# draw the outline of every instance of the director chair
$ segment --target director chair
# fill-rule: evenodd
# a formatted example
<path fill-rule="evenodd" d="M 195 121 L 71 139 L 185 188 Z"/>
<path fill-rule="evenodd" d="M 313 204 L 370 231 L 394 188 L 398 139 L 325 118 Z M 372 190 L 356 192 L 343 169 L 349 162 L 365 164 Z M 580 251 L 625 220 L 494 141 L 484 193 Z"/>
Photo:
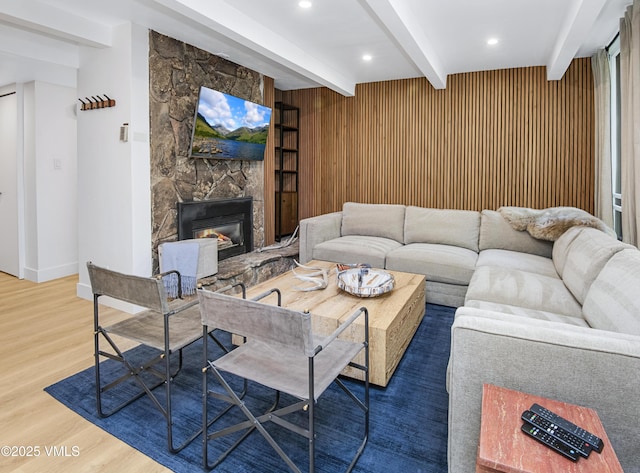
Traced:
<path fill-rule="evenodd" d="M 365 307 L 358 309 L 329 336 L 323 337 L 312 333 L 311 314 L 259 302 L 198 289 L 198 295 L 204 331 L 214 327 L 242 336 L 247 341 L 216 360 L 208 360 L 205 351 L 203 373 L 203 460 L 205 468 L 210 469 L 221 463 L 240 442 L 233 444 L 211 465 L 208 459 L 208 442 L 236 432 L 247 430 L 241 441 L 253 430 L 257 429 L 293 472 L 302 472 L 263 426 L 268 422 L 272 422 L 307 439 L 309 472 L 315 472 L 316 405 L 318 399 L 334 381 L 364 414 L 362 440 L 346 470 L 352 470 L 365 447 L 368 439 L 369 419 L 369 353 L 368 312 Z M 285 393 L 295 398 L 288 406 L 272 409 L 265 413 L 254 414 L 229 384 L 229 380 L 236 377 L 247 379 L 272 389 L 278 394 Z M 239 408 L 248 420 L 211 432 L 208 428 L 208 401 L 211 397 Z M 364 394 L 358 397 L 338 377 L 347 365 L 364 372 Z M 364 332 L 361 341 L 355 342 L 337 338 L 346 330 L 351 334 Z M 299 411 L 305 414 L 304 421 L 289 421 L 286 416 Z M 208 373 L 212 373 L 222 389 L 209 389 Z M 353 358 L 364 349 L 364 364 L 355 363 Z M 363 329 L 352 327 L 353 322 L 360 317 L 364 318 Z"/>
<path fill-rule="evenodd" d="M 92 287 L 94 306 L 94 345 L 97 413 L 101 417 L 108 417 L 146 394 L 166 419 L 168 449 L 172 454 L 180 451 L 202 432 L 199 421 L 196 428 L 179 446 L 174 443 L 174 424 L 172 400 L 172 387 L 174 378 L 182 368 L 184 348 L 203 337 L 203 333 L 197 297 L 189 301 L 183 301 L 181 292 L 176 300 L 168 300 L 162 278 L 166 274 L 175 273 L 180 277 L 178 271 L 169 271 L 154 277 L 143 277 L 125 274 L 97 266 L 88 261 L 87 266 Z M 102 295 L 139 306 L 144 310 L 124 320 L 110 325 L 104 325 L 101 316 L 99 300 Z M 119 337 L 153 348 L 153 353 L 148 359 L 140 361 L 118 346 L 121 342 Z M 122 373 L 109 380 L 103 380 L 100 363 L 105 358 L 121 363 L 124 368 Z M 139 388 L 131 395 L 124 395 L 125 390 L 114 391 L 110 398 L 112 406 L 107 409 L 103 404 L 103 394 L 132 379 Z M 207 332 L 223 350 L 228 351 L 226 347 L 211 334 L 213 329 Z M 155 395 L 154 390 L 164 384 L 164 396 Z M 105 340 L 111 350 L 104 350 L 100 343 Z"/>

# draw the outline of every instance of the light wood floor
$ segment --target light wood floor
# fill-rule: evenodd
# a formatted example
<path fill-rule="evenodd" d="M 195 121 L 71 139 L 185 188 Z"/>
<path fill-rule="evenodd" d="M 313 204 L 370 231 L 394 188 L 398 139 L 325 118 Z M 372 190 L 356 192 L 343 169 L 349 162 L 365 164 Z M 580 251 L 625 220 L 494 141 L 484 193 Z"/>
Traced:
<path fill-rule="evenodd" d="M 73 276 L 39 284 L 23 281 L 0 272 L 0 446 L 40 447 L 40 457 L 15 457 L 0 455 L 0 472 L 38 473 L 113 472 L 138 471 L 148 473 L 170 471 L 77 415 L 44 392 L 44 388 L 93 364 L 93 313 L 92 302 L 78 298 L 76 294 L 77 277 Z M 66 447 L 69 457 L 46 456 L 45 447 Z M 121 318 L 123 314 L 111 309 L 109 317 Z"/>

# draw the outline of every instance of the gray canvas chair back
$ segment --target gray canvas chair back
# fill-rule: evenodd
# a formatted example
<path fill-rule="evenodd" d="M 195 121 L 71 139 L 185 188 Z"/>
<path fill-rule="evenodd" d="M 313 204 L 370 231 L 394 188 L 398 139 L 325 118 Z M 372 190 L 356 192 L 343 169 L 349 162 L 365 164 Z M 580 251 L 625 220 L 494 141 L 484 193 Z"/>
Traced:
<path fill-rule="evenodd" d="M 180 437 L 180 441 L 174 440 L 174 423 L 172 394 L 175 377 L 182 371 L 183 349 L 204 337 L 197 300 L 178 299 L 168 301 L 161 276 L 155 277 L 143 277 L 126 274 L 100 267 L 88 261 L 87 266 L 94 297 L 94 335 L 96 408 L 100 418 L 108 417 L 146 394 L 165 418 L 167 429 L 167 448 L 172 453 L 176 453 L 202 434 L 202 430 L 186 420 L 175 426 L 176 437 Z M 103 317 L 99 299 L 103 295 L 144 309 L 115 323 Z M 133 341 L 155 350 L 145 351 L 143 355 L 119 346 L 123 340 Z M 101 362 L 121 363 L 120 368 L 101 370 Z M 157 395 L 156 390 L 164 391 Z"/>
<path fill-rule="evenodd" d="M 162 280 L 158 278 L 141 277 L 122 273 L 96 266 L 92 263 L 88 261 L 87 266 L 93 293 L 97 295 L 102 295 L 107 296 L 163 313 L 169 312 L 168 305 L 165 291 Z"/>
<path fill-rule="evenodd" d="M 296 311 L 214 292 L 199 290 L 198 294 L 203 325 L 216 328 L 249 338 L 261 340 L 270 344 L 278 344 L 286 346 L 288 350 L 297 350 L 306 356 L 313 356 L 315 352 L 313 341 L 311 318 L 311 314 Z"/>
<path fill-rule="evenodd" d="M 198 289 L 199 305 L 202 323 L 206 330 L 212 327 L 246 337 L 245 341 L 226 354 L 211 361 L 206 354 L 206 336 L 203 341 L 203 355 L 207 365 L 203 370 L 203 428 L 207 433 L 203 441 L 203 462 L 206 469 L 214 469 L 256 428 L 293 472 L 301 473 L 299 468 L 263 424 L 272 423 L 304 437 L 308 440 L 309 472 L 315 472 L 316 401 L 334 382 L 363 413 L 363 438 L 346 471 L 351 472 L 367 442 L 369 422 L 369 325 L 368 310 L 363 306 L 343 319 L 330 335 L 312 334 L 312 314 L 265 303 L 257 302 L 278 289 L 273 289 L 251 300 Z M 266 413 L 262 402 L 239 396 L 228 382 L 233 379 L 244 379 L 272 389 L 277 396 L 273 405 Z M 208 399 L 217 401 L 215 412 L 219 412 L 220 404 L 239 408 L 247 419 L 231 426 L 224 424 L 212 432 L 206 430 L 209 424 L 214 425 L 224 414 L 216 415 L 210 422 Z M 244 430 L 244 434 L 211 464 L 208 457 L 208 442 Z M 364 393 L 359 396 L 340 380 L 340 375 L 347 366 L 360 371 L 364 378 Z M 212 374 L 218 382 L 218 388 L 211 389 L 208 373 Z M 280 393 L 287 394 L 286 405 L 279 405 Z M 364 364 L 358 363 L 355 358 L 364 350 Z M 359 318 L 365 322 L 356 329 L 352 324 Z M 289 417 L 295 412 L 300 412 L 297 418 Z M 333 420 L 339 423 L 343 419 L 337 416 Z M 353 336 L 356 341 L 347 336 L 341 338 L 342 334 Z"/>

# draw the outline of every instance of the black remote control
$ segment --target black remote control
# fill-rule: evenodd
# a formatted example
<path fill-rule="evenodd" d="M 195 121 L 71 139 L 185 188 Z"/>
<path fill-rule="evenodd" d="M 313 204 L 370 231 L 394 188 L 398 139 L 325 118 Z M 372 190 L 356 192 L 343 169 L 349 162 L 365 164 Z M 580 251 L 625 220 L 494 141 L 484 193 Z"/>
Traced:
<path fill-rule="evenodd" d="M 538 404 L 534 403 L 529 410 L 564 429 L 570 433 L 580 438 L 593 447 L 591 448 L 600 454 L 605 444 L 600 438 L 576 425 L 551 411 L 543 407 Z"/>
<path fill-rule="evenodd" d="M 578 454 L 586 458 L 588 457 L 592 449 L 592 445 L 586 442 L 562 428 L 546 419 L 531 411 L 527 410 L 522 413 L 521 418 L 530 424 L 541 429 L 561 441 L 565 443 L 576 450 Z"/>
<path fill-rule="evenodd" d="M 579 457 L 578 451 L 557 439 L 543 430 L 526 422 L 522 426 L 522 431 L 540 442 L 550 448 L 554 451 L 575 462 Z"/>

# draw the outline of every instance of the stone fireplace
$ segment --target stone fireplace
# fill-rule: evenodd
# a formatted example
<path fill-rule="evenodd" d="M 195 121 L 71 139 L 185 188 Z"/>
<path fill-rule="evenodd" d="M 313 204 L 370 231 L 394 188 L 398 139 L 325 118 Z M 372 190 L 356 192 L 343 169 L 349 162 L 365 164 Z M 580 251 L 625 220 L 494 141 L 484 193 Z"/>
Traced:
<path fill-rule="evenodd" d="M 253 251 L 253 214 L 251 197 L 241 197 L 239 198 L 181 202 L 177 203 L 177 220 L 178 240 L 197 238 L 216 238 L 218 242 L 218 261 L 231 257 Z"/>
<path fill-rule="evenodd" d="M 249 252 L 255 247 L 263 247 L 265 243 L 264 224 L 264 172 L 265 162 L 274 162 L 274 145 L 268 145 L 265 154 L 265 161 L 240 161 L 216 159 L 193 159 L 188 156 L 194 116 L 200 86 L 205 86 L 255 102 L 273 106 L 273 81 L 258 73 L 170 37 L 151 31 L 150 36 L 149 66 L 150 92 L 151 200 L 153 271 L 157 272 L 159 268 L 157 245 L 179 239 L 177 218 L 178 202 L 198 202 L 210 200 L 252 197 L 252 226 L 242 228 L 245 241 L 249 238 Z"/>

